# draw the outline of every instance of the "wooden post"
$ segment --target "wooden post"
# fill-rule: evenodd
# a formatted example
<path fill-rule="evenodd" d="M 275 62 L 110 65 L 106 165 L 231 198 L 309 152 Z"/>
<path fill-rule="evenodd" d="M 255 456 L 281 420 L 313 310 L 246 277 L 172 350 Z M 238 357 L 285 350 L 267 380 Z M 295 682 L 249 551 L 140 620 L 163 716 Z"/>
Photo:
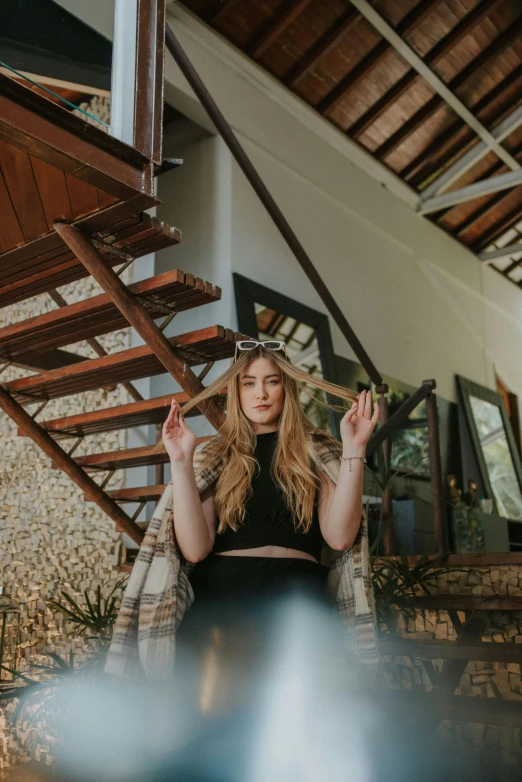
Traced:
<path fill-rule="evenodd" d="M 366 451 L 368 457 L 372 455 L 383 442 L 388 438 L 389 434 L 397 429 L 401 428 L 408 419 L 409 414 L 422 402 L 431 391 L 433 381 L 429 381 L 429 383 L 425 383 L 411 395 L 385 423 L 381 419 L 379 427 L 369 440 Z"/>
<path fill-rule="evenodd" d="M 143 308 L 121 280 L 109 266 L 87 236 L 74 226 L 64 223 L 55 223 L 54 228 L 60 236 L 112 300 L 116 306 L 144 340 L 171 375 L 192 398 L 204 390 L 204 386 Z M 200 404 L 199 409 L 218 431 L 223 424 L 223 413 L 214 400 L 208 399 Z"/>
<path fill-rule="evenodd" d="M 96 484 L 94 480 L 79 467 L 76 463 L 30 415 L 16 402 L 4 388 L 0 385 L 0 406 L 18 425 L 55 463 L 57 467 L 67 474 L 83 491 L 87 497 L 98 505 L 116 524 L 118 529 L 128 534 L 134 542 L 140 545 L 145 534 L 110 497 Z"/>
<path fill-rule="evenodd" d="M 390 556 L 394 554 L 394 527 L 393 523 L 389 523 L 393 516 L 392 493 L 390 488 L 385 488 L 382 492 L 382 521 L 383 525 L 388 525 L 383 537 L 384 553 L 385 556 Z M 389 409 L 388 402 L 385 395 L 388 391 L 388 384 L 381 384 L 375 389 L 380 395 L 378 402 L 380 410 L 380 424 L 383 425 L 387 423 L 389 419 Z M 382 444 L 385 469 L 387 473 L 390 467 L 391 455 L 391 446 L 390 439 L 386 438 Z"/>
<path fill-rule="evenodd" d="M 137 16 L 135 106 L 134 129 L 134 147 L 158 166 L 162 163 L 162 129 L 163 107 L 166 0 L 138 0 Z"/>
<path fill-rule="evenodd" d="M 437 404 L 436 395 L 433 391 L 426 398 L 427 423 L 428 431 L 428 443 L 430 463 L 431 484 L 434 510 L 434 523 L 437 552 L 442 553 L 448 552 L 447 527 L 444 490 L 442 478 L 442 472 Z M 424 383 L 431 383 L 432 389 L 436 387 L 435 379 Z"/>

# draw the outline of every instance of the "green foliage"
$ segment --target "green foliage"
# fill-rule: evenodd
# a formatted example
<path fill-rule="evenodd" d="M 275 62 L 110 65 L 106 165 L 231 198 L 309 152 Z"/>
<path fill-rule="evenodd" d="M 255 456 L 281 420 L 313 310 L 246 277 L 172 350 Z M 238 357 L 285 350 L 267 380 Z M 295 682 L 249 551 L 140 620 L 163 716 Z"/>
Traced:
<path fill-rule="evenodd" d="M 63 614 L 74 625 L 67 635 L 84 638 L 91 643 L 91 650 L 86 659 L 76 664 L 72 650 L 67 661 L 55 652 L 46 651 L 41 654 L 51 660 L 49 664 L 30 663 L 30 667 L 36 679 L 2 666 L 13 677 L 13 681 L 0 689 L 0 702 L 18 699 L 17 705 L 12 718 L 15 724 L 23 718 L 28 718 L 33 724 L 39 719 L 44 719 L 49 733 L 53 733 L 55 720 L 61 720 L 66 715 L 71 688 L 87 686 L 100 675 L 103 670 L 107 646 L 110 640 L 127 576 L 123 576 L 111 586 L 111 582 L 106 582 L 90 593 L 86 590 L 83 594 L 85 602 L 83 606 L 66 592 L 61 592 L 63 600 L 51 600 L 47 603 L 52 609 Z"/>
<path fill-rule="evenodd" d="M 48 665 L 32 663 L 30 668 L 38 672 L 38 678 L 32 678 L 3 666 L 2 667 L 13 676 L 13 682 L 8 685 L 4 685 L 0 691 L 0 702 L 15 699 L 19 699 L 12 718 L 14 723 L 27 716 L 34 722 L 43 718 L 50 720 L 63 717 L 67 708 L 67 690 L 63 687 L 64 683 L 74 677 L 76 683 L 85 683 L 99 675 L 103 669 L 105 654 L 101 649 L 97 649 L 86 661 L 76 664 L 71 650 L 68 661 L 54 652 L 45 652 L 44 656 L 49 657 L 52 662 Z"/>
<path fill-rule="evenodd" d="M 68 634 L 72 636 L 84 636 L 105 643 L 109 641 L 112 635 L 112 630 L 117 617 L 119 604 L 126 577 L 119 578 L 106 596 L 101 590 L 108 584 L 99 585 L 96 590 L 93 599 L 90 598 L 88 590 L 84 592 L 85 605 L 84 609 L 67 592 L 61 592 L 64 602 L 57 600 L 47 601 L 50 607 L 66 616 L 73 625 L 72 629 Z"/>
<path fill-rule="evenodd" d="M 431 559 L 424 553 L 414 565 L 410 566 L 406 552 L 402 549 L 398 560 L 379 557 L 374 558 L 372 562 L 372 574 L 377 613 L 378 619 L 382 628 L 390 632 L 396 631 L 400 612 L 411 618 L 415 616 L 416 609 L 412 603 L 412 599 L 416 597 L 420 592 L 427 596 L 431 596 L 431 588 L 438 578 L 452 571 L 461 569 L 440 565 L 446 558 L 448 554 L 441 554 Z"/>
<path fill-rule="evenodd" d="M 381 445 L 376 451 L 374 455 L 375 465 L 375 470 L 367 466 L 366 469 L 371 477 L 371 482 L 370 491 L 381 494 L 385 491 L 391 491 L 396 487 L 398 471 L 393 471 L 391 463 L 386 462 L 384 455 L 384 451 Z"/>

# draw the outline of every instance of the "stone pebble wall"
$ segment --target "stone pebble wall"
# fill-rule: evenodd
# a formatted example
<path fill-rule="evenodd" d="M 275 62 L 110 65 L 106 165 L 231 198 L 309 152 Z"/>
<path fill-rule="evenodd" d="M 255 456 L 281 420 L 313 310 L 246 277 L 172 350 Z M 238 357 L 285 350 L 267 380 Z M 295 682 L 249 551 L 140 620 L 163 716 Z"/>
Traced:
<path fill-rule="evenodd" d="M 78 656 L 85 650 L 82 641 L 68 639 L 62 616 L 49 610 L 46 600 L 60 597 L 61 589 L 79 598 L 84 590 L 92 590 L 107 581 L 121 576 L 118 569 L 121 552 L 121 537 L 114 524 L 95 504 L 86 502 L 80 489 L 62 471 L 51 468 L 50 460 L 28 437 L 17 437 L 17 425 L 0 410 L 0 581 L 5 593 L 21 604 L 21 637 L 19 670 L 29 671 L 32 662 L 50 662 L 41 655 L 46 649 L 67 656 L 71 647 Z M 40 420 L 76 414 L 96 409 L 120 405 L 131 401 L 123 388 L 119 386 L 110 389 L 101 389 L 51 401 L 39 416 Z M 56 307 L 47 293 L 0 310 L 0 327 L 52 310 Z M 6 713 L 13 712 L 14 704 L 9 704 L 0 715 L 0 770 L 28 758 L 6 720 Z M 117 431 L 85 438 L 75 452 L 75 456 L 95 452 L 106 452 L 125 447 L 125 431 Z M 102 291 L 91 277 L 60 288 L 60 292 L 69 304 L 96 295 Z M 126 329 L 97 338 L 110 354 L 130 347 L 130 330 Z M 2 382 L 33 374 L 15 367 L 8 367 L 0 376 Z M 64 348 L 88 357 L 97 357 L 92 347 L 82 342 Z M 31 753 L 34 758 L 46 760 L 48 748 L 36 742 Z M 117 488 L 123 484 L 123 474 L 116 473 L 108 488 Z M 60 441 L 68 449 L 74 440 Z M 27 408 L 32 413 L 35 405 Z"/>
<path fill-rule="evenodd" d="M 431 590 L 433 594 L 447 595 L 502 596 L 522 596 L 522 566 L 491 565 L 487 567 L 475 568 L 467 567 L 444 575 Z M 522 728 L 502 727 L 444 721 L 439 728 L 439 735 L 453 745 L 465 744 L 476 747 L 477 751 L 485 749 L 497 751 L 499 759 L 508 766 L 515 766 L 522 762 Z M 520 664 L 512 663 L 469 661 L 456 692 L 461 696 L 495 698 L 499 692 L 503 700 L 522 701 L 522 673 Z M 433 687 L 420 658 L 388 657 L 382 662 L 382 676 L 386 687 L 394 689 L 425 690 L 429 692 Z M 413 618 L 401 618 L 399 625 L 403 637 L 421 640 L 437 639 L 444 640 L 456 640 L 456 634 L 447 610 L 418 612 Z M 486 642 L 522 644 L 522 612 L 481 611 L 478 616 L 486 623 L 481 639 Z M 443 660 L 434 660 L 435 669 L 440 672 Z M 461 622 L 465 620 L 465 612 L 458 612 Z"/>

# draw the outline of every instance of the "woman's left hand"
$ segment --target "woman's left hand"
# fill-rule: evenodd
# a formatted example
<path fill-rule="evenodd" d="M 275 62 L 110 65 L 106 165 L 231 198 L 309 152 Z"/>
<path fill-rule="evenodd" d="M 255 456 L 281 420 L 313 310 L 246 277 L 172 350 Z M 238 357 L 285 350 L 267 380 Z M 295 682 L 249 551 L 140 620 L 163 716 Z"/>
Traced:
<path fill-rule="evenodd" d="M 370 391 L 362 391 L 350 409 L 343 418 L 340 425 L 340 431 L 343 445 L 343 449 L 346 453 L 350 450 L 364 450 L 379 419 L 379 408 L 376 402 L 372 416 L 372 399 Z"/>

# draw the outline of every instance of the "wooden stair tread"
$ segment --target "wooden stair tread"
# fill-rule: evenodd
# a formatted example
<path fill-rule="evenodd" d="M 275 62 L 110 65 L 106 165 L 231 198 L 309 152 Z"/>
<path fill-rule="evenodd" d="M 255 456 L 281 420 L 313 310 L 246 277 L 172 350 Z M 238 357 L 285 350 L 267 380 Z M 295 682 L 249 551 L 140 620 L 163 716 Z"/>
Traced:
<path fill-rule="evenodd" d="M 88 359 L 77 364 L 37 375 L 8 382 L 3 387 L 24 405 L 41 400 L 57 398 L 123 382 L 165 373 L 165 368 L 147 344 L 95 359 Z M 235 342 L 244 336 L 218 325 L 172 337 L 168 340 L 177 349 L 188 366 L 193 366 L 232 357 L 235 347 Z"/>
<path fill-rule="evenodd" d="M 94 434 L 145 425 L 161 424 L 165 421 L 173 396 L 182 407 L 190 398 L 187 393 L 182 392 L 176 394 L 154 398 L 88 412 L 39 422 L 40 426 L 51 434 L 57 440 Z M 197 416 L 201 413 L 198 408 L 194 408 L 187 413 L 187 417 Z M 18 435 L 23 437 L 26 433 L 19 428 Z"/>
<path fill-rule="evenodd" d="M 394 656 L 421 657 L 432 659 L 451 659 L 506 662 L 522 662 L 522 645 L 513 643 L 483 642 L 479 640 L 460 640 L 455 641 L 441 640 L 426 640 L 396 638 L 392 639 L 381 639 L 379 644 L 381 655 Z"/>
<path fill-rule="evenodd" d="M 0 330 L 0 356 L 7 359 L 33 351 L 42 352 L 124 328 L 130 325 L 106 293 L 96 296 L 8 326 Z M 173 270 L 129 286 L 129 290 L 140 297 L 139 301 L 152 318 L 158 318 L 172 311 L 181 311 L 219 300 L 221 293 L 219 288 L 182 271 Z"/>
<path fill-rule="evenodd" d="M 34 296 L 79 279 L 90 276 L 87 270 L 55 231 L 48 235 L 15 250 L 0 254 L 0 307 Z M 142 213 L 122 219 L 119 211 L 113 210 L 113 223 L 107 226 L 107 219 L 98 221 L 104 226 L 95 230 L 90 237 L 107 245 L 107 249 L 99 248 L 101 253 L 111 266 L 121 265 L 124 261 L 122 257 L 110 252 L 111 247 L 137 258 L 179 243 L 181 236 L 180 231 L 145 213 Z"/>
<path fill-rule="evenodd" d="M 471 595 L 436 595 L 432 596 L 420 596 L 411 598 L 411 604 L 416 607 L 431 610 L 478 610 L 501 611 L 522 611 L 522 595 L 518 596 L 497 596 L 487 597 Z"/>
<path fill-rule="evenodd" d="M 144 425 L 163 423 L 166 418 L 173 396 L 183 406 L 189 399 L 189 395 L 183 392 L 166 397 L 164 396 L 88 412 L 39 422 L 40 426 L 53 435 L 55 439 L 83 436 Z M 188 413 L 188 417 L 200 414 L 197 408 Z M 18 433 L 22 437 L 25 433 L 19 428 Z"/>
<path fill-rule="evenodd" d="M 392 709 L 397 709 L 405 713 L 413 714 L 416 720 L 427 720 L 428 724 L 435 719 L 495 726 L 520 727 L 522 716 L 522 702 L 502 699 L 456 695 L 441 700 L 438 696 L 438 690 L 431 692 L 397 689 L 383 689 L 377 694 L 385 713 L 393 713 Z M 125 573 L 132 569 L 132 565 L 126 567 Z"/>
<path fill-rule="evenodd" d="M 155 451 L 156 446 L 143 446 L 135 448 L 118 450 L 110 452 L 92 454 L 79 457 L 75 459 L 76 463 L 88 471 L 125 469 L 140 466 L 148 466 L 169 463 L 169 457 L 167 453 L 163 451 Z M 197 445 L 208 441 L 209 437 L 196 438 Z"/>
<path fill-rule="evenodd" d="M 118 502 L 130 502 L 153 501 L 157 500 L 161 497 L 167 486 L 167 484 L 159 484 L 155 485 L 142 487 L 129 487 L 121 489 L 107 491 L 107 494 L 112 498 Z"/>

